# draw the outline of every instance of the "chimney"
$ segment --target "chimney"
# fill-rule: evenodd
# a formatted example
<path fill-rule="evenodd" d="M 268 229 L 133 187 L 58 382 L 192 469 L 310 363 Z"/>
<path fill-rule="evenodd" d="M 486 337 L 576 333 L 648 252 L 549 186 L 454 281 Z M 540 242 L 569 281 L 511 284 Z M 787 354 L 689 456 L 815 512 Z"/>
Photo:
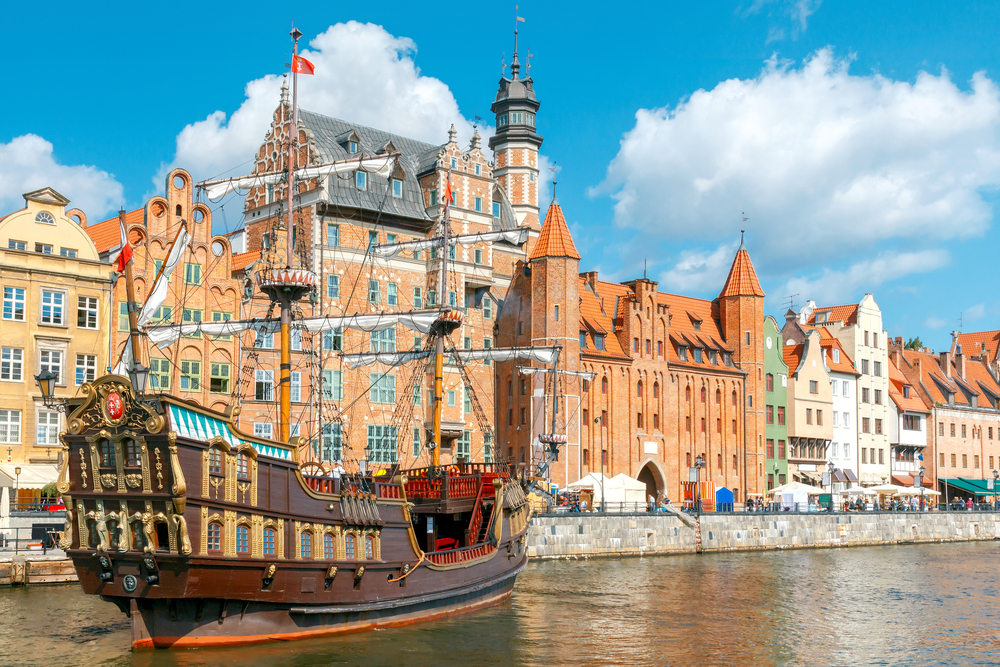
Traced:
<path fill-rule="evenodd" d="M 952 379 L 952 352 L 950 350 L 945 352 L 940 353 L 939 357 L 941 369 L 948 378 Z"/>
<path fill-rule="evenodd" d="M 592 271 L 588 272 L 585 272 L 580 275 L 584 278 L 585 285 L 590 288 L 592 292 L 597 293 L 596 286 L 597 288 L 598 275 L 598 271 Z"/>
<path fill-rule="evenodd" d="M 954 358 L 957 374 L 962 380 L 966 380 L 966 367 L 967 355 L 963 355 L 961 343 L 956 346 L 956 350 Z"/>
<path fill-rule="evenodd" d="M 895 337 L 894 342 L 897 345 L 901 347 L 903 344 L 903 338 L 901 337 Z"/>

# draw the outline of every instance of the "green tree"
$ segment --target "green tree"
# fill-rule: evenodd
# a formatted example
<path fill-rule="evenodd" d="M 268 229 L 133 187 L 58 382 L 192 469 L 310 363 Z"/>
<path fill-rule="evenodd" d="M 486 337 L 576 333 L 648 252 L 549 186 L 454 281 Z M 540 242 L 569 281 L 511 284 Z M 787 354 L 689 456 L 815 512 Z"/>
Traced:
<path fill-rule="evenodd" d="M 912 350 L 916 350 L 923 349 L 924 345 L 918 336 L 909 339 L 905 346 L 905 349 Z"/>

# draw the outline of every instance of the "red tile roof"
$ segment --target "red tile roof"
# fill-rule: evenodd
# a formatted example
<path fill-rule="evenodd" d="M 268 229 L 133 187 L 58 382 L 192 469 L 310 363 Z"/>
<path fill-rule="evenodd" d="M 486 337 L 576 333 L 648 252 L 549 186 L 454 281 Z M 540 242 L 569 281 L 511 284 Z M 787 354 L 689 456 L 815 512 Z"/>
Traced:
<path fill-rule="evenodd" d="M 889 393 L 890 397 L 900 410 L 915 412 L 928 412 L 929 408 L 920 397 L 915 388 L 911 388 L 909 397 L 904 397 L 904 386 L 908 385 L 912 387 L 910 382 L 890 359 L 888 363 L 889 373 Z"/>
<path fill-rule="evenodd" d="M 783 360 L 788 368 L 789 373 L 794 374 L 797 370 L 801 362 L 805 346 L 804 344 L 788 345 L 782 345 L 782 354 Z"/>
<path fill-rule="evenodd" d="M 858 304 L 847 305 L 828 307 L 816 307 L 810 316 L 809 320 L 809 324 L 816 324 L 816 315 L 825 312 L 829 313 L 826 322 L 843 322 L 843 326 L 853 326 L 857 321 Z"/>
<path fill-rule="evenodd" d="M 765 295 L 761 287 L 748 253 L 742 243 L 736 254 L 728 277 L 719 297 L 744 296 L 753 296 L 764 297 Z"/>
<path fill-rule="evenodd" d="M 991 362 L 996 360 L 998 352 L 1000 348 L 1000 330 L 993 330 L 993 331 L 962 333 L 957 338 L 957 343 L 962 345 L 963 354 L 973 356 L 974 355 L 978 356 L 982 351 L 987 351 L 987 360 Z"/>
<path fill-rule="evenodd" d="M 579 260 L 581 257 L 576 249 L 560 206 L 556 201 L 549 206 L 543 226 L 529 258 L 534 259 L 544 257 L 567 257 Z"/>
<path fill-rule="evenodd" d="M 802 328 L 807 332 L 811 330 L 816 330 L 820 332 L 820 344 L 826 355 L 826 363 L 832 372 L 836 372 L 858 376 L 862 375 L 854 368 L 853 362 L 837 338 L 825 328 L 806 325 Z M 833 351 L 839 349 L 839 361 L 835 361 Z"/>
<path fill-rule="evenodd" d="M 978 407 L 992 407 L 1000 396 L 1000 387 L 984 363 L 965 358 L 966 375 L 964 379 L 959 377 L 957 365 L 952 360 L 951 367 L 951 378 L 947 376 L 939 355 L 911 350 L 902 350 L 900 368 L 906 375 L 907 369 L 916 369 L 919 361 L 920 371 L 919 382 L 934 403 L 947 404 L 949 393 L 954 393 L 954 405 L 965 406 L 971 405 L 970 394 L 978 394 L 977 403 Z M 917 380 L 914 373 L 913 379 L 915 385 Z"/>
<path fill-rule="evenodd" d="M 232 255 L 232 270 L 234 271 L 241 270 L 260 258 L 261 252 L 260 250 L 237 254 Z"/>
<path fill-rule="evenodd" d="M 597 281 L 597 295 L 586 286 L 586 280 L 581 276 L 579 285 L 581 322 L 579 330 L 587 332 L 586 338 L 587 346 L 581 349 L 581 354 L 625 361 L 632 359 L 622 347 L 619 337 L 615 335 L 614 312 L 615 297 L 623 297 L 618 300 L 623 303 L 631 297 L 632 293 L 628 288 L 620 284 Z M 597 350 L 593 334 L 600 334 L 604 331 L 604 350 Z M 602 299 L 604 303 L 604 310 L 602 313 Z"/>
<path fill-rule="evenodd" d="M 119 219 L 116 214 L 114 217 L 86 227 L 86 231 L 93 241 L 100 255 L 120 246 L 120 238 Z M 142 223 L 144 219 L 144 207 L 126 213 L 126 226 Z"/>

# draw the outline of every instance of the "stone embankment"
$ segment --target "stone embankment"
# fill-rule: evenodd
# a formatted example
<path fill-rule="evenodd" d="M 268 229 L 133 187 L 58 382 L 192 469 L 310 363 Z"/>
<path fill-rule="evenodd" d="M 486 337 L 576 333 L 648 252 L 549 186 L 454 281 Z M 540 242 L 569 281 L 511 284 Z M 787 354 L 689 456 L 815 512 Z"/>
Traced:
<path fill-rule="evenodd" d="M 580 558 L 711 552 L 884 545 L 908 543 L 990 540 L 1000 538 L 1000 514 L 989 512 L 931 512 L 927 513 L 746 514 L 704 514 L 699 517 L 663 513 L 611 514 L 606 515 L 585 513 L 553 515 L 545 514 L 533 516 L 527 537 L 528 554 L 533 558 Z"/>

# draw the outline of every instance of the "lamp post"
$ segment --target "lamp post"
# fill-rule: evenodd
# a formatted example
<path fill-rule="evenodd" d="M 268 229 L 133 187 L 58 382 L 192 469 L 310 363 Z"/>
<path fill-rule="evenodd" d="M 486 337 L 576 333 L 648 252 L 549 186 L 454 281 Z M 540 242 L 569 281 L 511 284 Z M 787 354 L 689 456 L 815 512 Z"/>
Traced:
<path fill-rule="evenodd" d="M 21 467 L 16 465 L 15 470 L 15 499 L 14 503 L 15 505 L 15 509 L 17 509 L 19 504 L 19 476 L 21 472 Z"/>
<path fill-rule="evenodd" d="M 834 503 L 833 499 L 834 491 L 834 477 L 836 470 L 834 462 L 832 460 L 828 462 L 828 473 L 830 477 L 830 495 L 831 495 L 829 512 L 834 512 Z"/>
<path fill-rule="evenodd" d="M 700 471 L 705 465 L 705 459 L 700 455 L 695 457 L 696 481 L 695 493 L 696 499 L 696 513 L 700 516 L 701 507 L 700 488 Z"/>
<path fill-rule="evenodd" d="M 921 490 L 920 499 L 920 510 L 922 511 L 925 509 L 924 504 L 924 488 L 922 483 L 925 472 L 925 468 L 922 466 L 918 469 L 917 480 Z"/>
<path fill-rule="evenodd" d="M 55 386 L 59 378 L 58 374 L 50 370 L 44 370 L 34 376 L 42 395 L 43 404 L 46 408 L 53 409 L 64 412 L 66 411 L 66 400 L 57 398 L 54 395 Z"/>
<path fill-rule="evenodd" d="M 601 513 L 606 512 L 605 506 L 604 473 L 605 461 L 603 445 L 603 428 L 604 426 L 601 422 L 601 418 L 599 417 L 594 420 L 600 431 L 600 441 L 601 473 Z"/>

